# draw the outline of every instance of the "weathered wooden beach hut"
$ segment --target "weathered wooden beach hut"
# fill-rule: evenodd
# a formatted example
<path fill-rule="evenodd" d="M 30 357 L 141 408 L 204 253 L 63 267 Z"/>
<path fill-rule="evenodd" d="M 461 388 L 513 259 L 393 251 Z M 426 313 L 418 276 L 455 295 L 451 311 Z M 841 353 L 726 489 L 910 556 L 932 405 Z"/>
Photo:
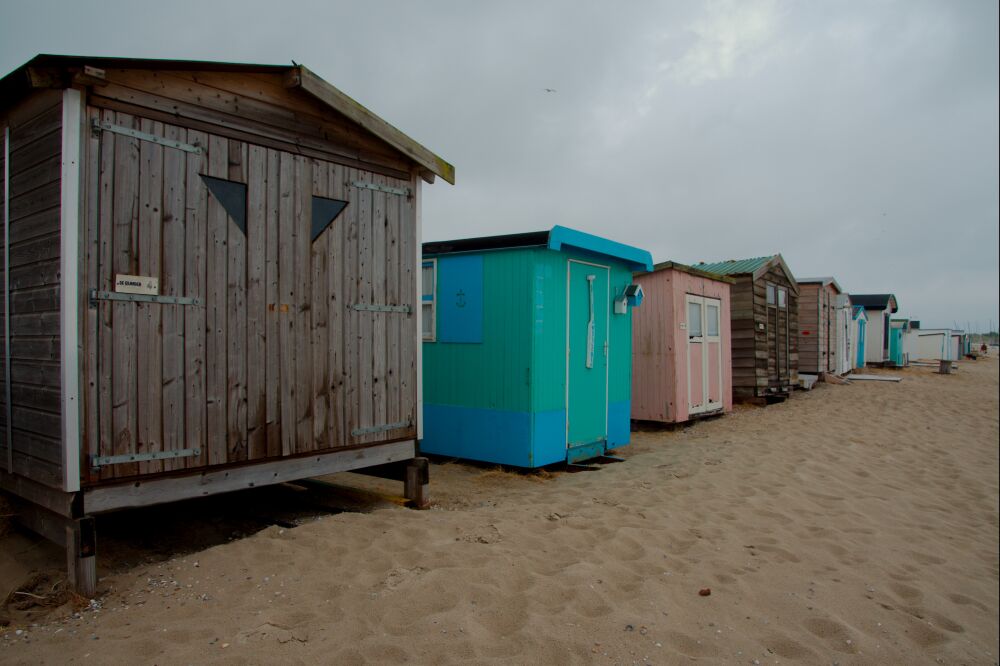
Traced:
<path fill-rule="evenodd" d="M 645 291 L 643 306 L 632 313 L 632 419 L 676 423 L 732 410 L 732 372 L 730 310 L 730 289 L 733 279 L 670 261 L 656 264 L 650 273 L 637 274 L 634 279 Z"/>
<path fill-rule="evenodd" d="M 421 452 L 529 468 L 593 458 L 629 442 L 632 341 L 631 311 L 642 301 L 642 289 L 633 282 L 633 272 L 652 270 L 652 259 L 647 251 L 557 225 L 548 231 L 425 243 L 423 247 L 424 429 Z"/>
<path fill-rule="evenodd" d="M 862 369 L 866 367 L 866 354 L 867 332 L 868 320 L 865 308 L 860 305 L 852 305 L 853 320 L 852 331 L 852 361 L 853 369 Z"/>
<path fill-rule="evenodd" d="M 733 369 L 733 396 L 735 400 L 754 401 L 784 397 L 798 382 L 798 306 L 799 288 L 793 274 L 780 254 L 770 256 L 695 265 L 697 269 L 733 278 L 735 282 L 731 288 L 732 363 Z"/>
<path fill-rule="evenodd" d="M 891 315 L 898 311 L 897 300 L 893 294 L 851 294 L 852 303 L 859 305 L 865 308 L 868 321 L 866 343 L 866 363 L 878 366 L 883 366 L 889 361 L 890 323 Z"/>
<path fill-rule="evenodd" d="M 67 546 L 72 578 L 85 593 L 95 585 L 93 514 L 379 465 L 374 471 L 407 474 L 407 495 L 419 501 L 427 476 L 415 458 L 420 426 L 418 325 L 421 182 L 454 181 L 453 167 L 301 65 L 275 66 L 42 55 L 0 79 L 4 232 L 3 375 L 0 486 L 20 500 L 18 515 L 33 528 Z"/>
<path fill-rule="evenodd" d="M 839 347 L 838 310 L 838 298 L 843 292 L 836 280 L 832 277 L 796 279 L 799 286 L 799 372 L 821 375 L 828 373 L 838 374 Z"/>

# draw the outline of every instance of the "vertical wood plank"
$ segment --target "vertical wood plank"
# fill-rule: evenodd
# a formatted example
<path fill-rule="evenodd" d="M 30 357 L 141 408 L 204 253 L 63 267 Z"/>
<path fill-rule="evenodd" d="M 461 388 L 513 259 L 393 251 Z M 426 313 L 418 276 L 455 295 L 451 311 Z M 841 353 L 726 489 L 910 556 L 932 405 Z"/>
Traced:
<path fill-rule="evenodd" d="M 207 338 L 207 306 L 184 309 L 184 426 L 186 447 L 200 449 L 200 455 L 183 459 L 183 465 L 188 468 L 206 465 L 209 461 L 207 430 L 207 370 L 206 366 Z M 206 156 L 192 153 L 185 153 L 184 266 L 184 296 L 198 298 L 207 305 L 208 204 L 208 191 L 199 175 L 207 170 Z M 209 148 L 207 134 L 187 130 L 186 142 Z"/>
<path fill-rule="evenodd" d="M 141 303 L 136 305 L 137 323 L 136 358 L 137 376 L 137 450 L 141 453 L 156 453 L 162 450 L 162 375 L 161 304 Z M 161 145 L 150 141 L 140 141 L 138 221 L 138 275 L 160 278 L 161 237 L 162 231 L 163 149 Z M 141 131 L 157 136 L 163 136 L 163 124 L 142 118 L 139 124 Z M 139 463 L 139 474 L 159 473 L 164 468 L 160 461 Z"/>
<path fill-rule="evenodd" d="M 246 285 L 247 263 L 247 235 L 229 218 L 227 224 L 228 243 L 226 247 L 227 257 L 226 283 L 227 289 L 226 325 L 227 359 L 226 365 L 227 425 L 227 463 L 247 460 L 247 302 Z M 230 139 L 228 143 L 228 179 L 235 182 L 247 183 L 247 144 Z"/>
<path fill-rule="evenodd" d="M 328 322 L 329 314 L 328 283 L 327 277 L 328 265 L 328 236 L 334 233 L 335 229 L 331 224 L 317 239 L 310 241 L 311 301 L 310 311 L 312 315 L 311 329 L 312 369 L 312 429 L 313 449 L 327 449 L 330 388 L 328 370 L 329 354 L 327 353 L 329 342 Z M 329 165 L 324 161 L 312 160 L 312 170 L 311 195 L 329 198 Z M 306 229 L 311 229 L 312 219 L 307 215 Z"/>
<path fill-rule="evenodd" d="M 136 400 L 137 378 L 137 313 L 135 304 L 115 302 L 112 306 L 112 318 L 113 334 L 109 333 L 113 345 L 112 372 L 113 450 L 115 455 L 135 453 L 137 441 L 137 409 Z M 113 224 L 113 273 L 137 274 L 138 237 L 139 153 L 139 140 L 120 136 L 115 141 Z M 115 476 L 131 476 L 139 472 L 136 464 L 114 465 L 108 473 Z M 138 124 L 132 116 L 119 113 L 116 119 L 117 125 L 139 129 Z"/>
<path fill-rule="evenodd" d="M 400 359 L 400 335 L 405 325 L 406 319 L 405 315 L 397 314 L 387 318 L 386 341 L 385 403 L 386 411 L 385 420 L 389 423 L 396 423 L 403 420 L 400 410 L 400 387 L 399 382 L 402 376 L 399 365 Z M 399 246 L 401 197 L 393 195 L 387 197 L 386 204 L 385 272 L 386 302 L 390 305 L 402 305 L 406 299 L 401 299 L 400 285 Z M 398 181 L 392 180 L 389 184 L 394 187 L 400 187 Z"/>
<path fill-rule="evenodd" d="M 298 156 L 295 161 L 296 180 L 295 199 L 295 218 L 293 235 L 295 260 L 294 279 L 298 282 L 294 311 L 296 322 L 296 371 L 297 388 L 296 397 L 296 452 L 307 452 L 313 450 L 312 411 L 312 374 L 311 325 L 310 244 L 309 221 L 311 209 L 312 159 Z"/>
<path fill-rule="evenodd" d="M 166 148 L 163 155 L 163 210 L 161 294 L 186 297 L 185 287 L 185 152 Z M 185 306 L 162 305 L 162 404 L 163 450 L 180 450 L 186 448 L 185 429 L 184 332 Z M 167 125 L 164 131 L 165 138 L 184 142 L 186 132 L 175 126 Z M 183 468 L 183 460 L 168 460 L 163 461 L 164 470 Z"/>
<path fill-rule="evenodd" d="M 344 270 L 343 276 L 345 299 L 341 311 L 344 315 L 345 328 L 342 359 L 343 359 L 345 390 L 343 391 L 345 410 L 344 424 L 346 441 L 351 444 L 357 443 L 358 439 L 351 434 L 351 430 L 359 426 L 360 400 L 359 327 L 359 312 L 352 309 L 352 305 L 359 302 L 359 281 L 358 232 L 362 190 L 350 184 L 358 178 L 359 172 L 355 169 L 345 169 L 346 178 L 345 191 L 350 202 L 346 210 L 347 215 L 345 219 Z"/>
<path fill-rule="evenodd" d="M 109 301 L 100 303 L 98 307 L 98 326 L 95 343 L 97 350 L 96 371 L 98 384 L 97 393 L 98 455 L 112 455 L 114 451 L 113 404 L 112 400 L 113 378 L 113 304 Z M 114 194 L 116 146 L 115 135 L 104 131 L 101 135 L 101 146 L 99 186 L 98 237 L 98 262 L 96 278 L 97 289 L 108 290 L 112 289 L 114 234 Z M 112 478 L 114 469 L 103 468 L 98 472 L 91 477 Z M 117 120 L 113 112 L 102 111 L 102 122 L 113 123 Z"/>
<path fill-rule="evenodd" d="M 279 211 L 281 203 L 280 190 L 280 169 L 281 157 L 277 150 L 267 149 L 266 154 L 266 256 L 265 260 L 266 306 L 265 346 L 266 360 L 265 388 L 266 392 L 266 444 L 268 457 L 280 456 L 282 452 L 281 417 L 280 409 L 282 392 L 280 364 L 281 354 L 280 335 L 282 316 L 280 308 L 281 294 L 279 286 Z"/>
<path fill-rule="evenodd" d="M 329 268 L 327 277 L 329 314 L 328 323 L 329 330 L 328 351 L 329 383 L 330 397 L 328 423 L 330 447 L 338 447 L 347 444 L 344 429 L 344 401 L 345 373 L 343 357 L 345 310 L 344 283 L 344 264 L 345 222 L 349 213 L 344 210 L 327 233 L 327 241 Z M 346 182 L 348 170 L 342 166 L 329 164 L 329 191 L 332 198 L 348 201 L 350 184 Z M 348 202 L 348 209 L 354 204 Z"/>
<path fill-rule="evenodd" d="M 229 219 L 224 208 L 213 195 L 208 194 L 208 241 L 206 273 L 207 282 L 206 315 L 206 425 L 209 465 L 226 463 L 227 451 L 227 374 L 226 370 L 227 356 L 227 250 Z M 210 176 L 226 179 L 228 175 L 228 140 L 213 135 L 209 137 L 208 170 Z"/>
<path fill-rule="evenodd" d="M 98 391 L 99 380 L 97 363 L 99 349 L 97 337 L 99 308 L 89 307 L 84 310 L 84 360 L 85 366 L 84 403 L 83 407 L 85 442 L 82 449 L 83 453 L 81 481 L 85 484 L 95 481 L 100 477 L 92 472 L 88 463 L 91 456 L 100 454 Z M 101 155 L 102 133 L 88 132 L 86 136 L 85 190 L 86 204 L 85 240 L 86 246 L 85 278 L 81 281 L 85 289 L 99 288 L 99 263 L 100 249 L 99 238 L 101 187 Z M 95 121 L 100 121 L 101 113 L 99 109 L 87 107 L 87 121 L 88 127 Z"/>
<path fill-rule="evenodd" d="M 406 434 L 415 437 L 417 420 L 416 407 L 416 383 L 419 379 L 416 374 L 416 360 L 421 303 L 416 294 L 416 271 L 421 269 L 416 263 L 417 244 L 415 198 L 410 196 L 401 199 L 400 242 L 399 252 L 400 288 L 402 303 L 411 306 L 411 312 L 403 318 L 400 333 L 400 376 L 399 380 L 400 402 L 400 420 L 408 420 L 413 424 Z M 415 188 L 415 182 L 411 182 L 408 187 Z"/>
<path fill-rule="evenodd" d="M 369 427 L 374 425 L 373 393 L 374 313 L 368 311 L 359 313 L 358 348 L 359 373 L 360 385 L 358 398 L 359 402 L 358 421 L 354 427 Z M 373 304 L 372 256 L 373 252 L 373 191 L 369 189 L 359 189 L 358 224 L 358 270 L 359 292 L 358 303 Z M 371 183 L 372 174 L 365 172 L 361 178 Z M 371 436 L 363 435 L 358 438 L 358 442 L 368 442 Z"/>
<path fill-rule="evenodd" d="M 296 292 L 294 254 L 295 200 L 295 157 L 282 151 L 280 155 L 279 196 L 278 265 L 279 301 L 276 314 L 280 322 L 279 339 L 280 367 L 280 387 L 281 455 L 287 456 L 295 452 L 296 427 L 296 378 L 295 374 Z"/>
<path fill-rule="evenodd" d="M 373 344 L 372 363 L 372 425 L 378 426 L 388 423 L 386 406 L 387 334 L 388 318 L 399 318 L 398 314 L 379 312 L 372 315 L 371 319 L 373 328 L 372 335 Z M 396 195 L 379 192 L 372 192 L 372 234 L 371 238 L 372 250 L 371 263 L 372 299 L 375 304 L 387 304 L 386 265 L 386 256 L 387 197 L 396 197 Z M 368 437 L 368 441 L 379 441 L 387 438 L 392 433 L 374 433 Z M 387 185 L 387 178 L 377 174 L 372 180 L 379 185 Z"/>
<path fill-rule="evenodd" d="M 251 459 L 267 458 L 267 429 L 266 388 L 267 378 L 266 331 L 267 304 L 266 291 L 266 251 L 268 218 L 266 214 L 267 196 L 267 150 L 260 147 L 250 145 L 248 157 L 247 276 L 247 400 L 248 454 Z"/>

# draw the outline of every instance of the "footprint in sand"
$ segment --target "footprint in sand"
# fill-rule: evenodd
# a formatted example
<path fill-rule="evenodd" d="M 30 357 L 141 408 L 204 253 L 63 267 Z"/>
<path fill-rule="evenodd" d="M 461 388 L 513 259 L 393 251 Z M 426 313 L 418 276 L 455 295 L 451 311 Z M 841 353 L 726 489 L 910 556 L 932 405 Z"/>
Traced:
<path fill-rule="evenodd" d="M 825 642 L 829 649 L 844 653 L 853 654 L 858 651 L 857 642 L 848 628 L 840 622 L 825 618 L 809 618 L 803 624 L 808 631 Z"/>
<path fill-rule="evenodd" d="M 919 589 L 902 583 L 895 582 L 889 584 L 889 587 L 896 596 L 904 601 L 911 602 L 919 601 L 923 597 L 923 593 Z"/>
<path fill-rule="evenodd" d="M 954 603 L 958 605 L 970 605 L 975 607 L 984 612 L 988 612 L 989 608 L 984 604 L 972 598 L 962 594 L 955 593 L 947 595 L 947 598 Z"/>

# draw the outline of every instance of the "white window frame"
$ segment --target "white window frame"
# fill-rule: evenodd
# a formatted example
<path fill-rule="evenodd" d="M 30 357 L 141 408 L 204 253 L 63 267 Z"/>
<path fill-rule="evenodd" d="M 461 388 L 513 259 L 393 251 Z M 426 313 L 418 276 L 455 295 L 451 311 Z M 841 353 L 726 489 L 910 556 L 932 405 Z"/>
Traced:
<path fill-rule="evenodd" d="M 437 280 L 437 259 L 423 259 L 421 263 L 421 291 L 420 316 L 421 334 L 422 342 L 436 342 L 436 302 Z M 429 295 L 423 293 L 423 270 L 429 266 L 432 268 L 432 287 Z M 429 336 L 423 329 L 423 311 L 425 305 L 430 305 L 431 315 L 431 328 Z"/>

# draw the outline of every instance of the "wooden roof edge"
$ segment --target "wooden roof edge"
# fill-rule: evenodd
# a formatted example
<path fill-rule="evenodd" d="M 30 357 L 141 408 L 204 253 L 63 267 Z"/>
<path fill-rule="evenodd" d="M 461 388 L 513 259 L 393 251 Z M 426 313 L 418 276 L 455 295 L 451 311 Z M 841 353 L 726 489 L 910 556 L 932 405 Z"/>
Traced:
<path fill-rule="evenodd" d="M 753 279 L 756 280 L 763 276 L 769 268 L 776 265 L 780 267 L 788 279 L 791 287 L 797 297 L 800 292 L 798 283 L 790 269 L 780 253 L 776 253 L 769 261 L 764 264 L 753 273 Z"/>
<path fill-rule="evenodd" d="M 653 273 L 669 269 L 676 270 L 690 274 L 699 277 L 729 284 L 736 284 L 736 279 L 732 277 L 705 271 L 689 265 L 667 260 L 654 264 L 652 272 Z"/>
<path fill-rule="evenodd" d="M 41 88 L 67 88 L 75 83 L 103 85 L 102 72 L 88 73 L 91 66 L 99 68 L 202 70 L 283 74 L 285 87 L 300 89 L 326 106 L 341 114 L 387 143 L 417 165 L 421 177 L 430 184 L 438 176 L 451 184 L 455 184 L 455 167 L 302 65 L 269 65 L 190 60 L 170 60 L 135 58 L 120 58 L 40 54 L 0 78 L 0 110 L 31 90 Z"/>
<path fill-rule="evenodd" d="M 298 87 L 322 103 L 337 111 L 386 142 L 422 167 L 421 175 L 427 182 L 433 182 L 435 174 L 451 184 L 455 184 L 455 167 L 449 163 L 320 77 L 303 65 L 296 65 L 285 75 L 285 83 L 286 87 Z"/>

